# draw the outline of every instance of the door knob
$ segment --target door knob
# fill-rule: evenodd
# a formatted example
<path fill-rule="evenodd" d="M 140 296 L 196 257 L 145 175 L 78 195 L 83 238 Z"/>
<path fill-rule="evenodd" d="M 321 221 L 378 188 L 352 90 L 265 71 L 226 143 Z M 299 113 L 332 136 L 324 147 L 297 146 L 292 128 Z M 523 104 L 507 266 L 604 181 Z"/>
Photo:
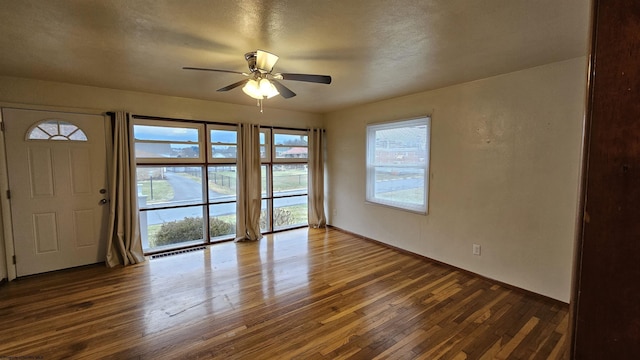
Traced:
<path fill-rule="evenodd" d="M 103 205 L 109 202 L 108 201 L 107 199 L 101 199 L 100 202 L 101 205 Z"/>

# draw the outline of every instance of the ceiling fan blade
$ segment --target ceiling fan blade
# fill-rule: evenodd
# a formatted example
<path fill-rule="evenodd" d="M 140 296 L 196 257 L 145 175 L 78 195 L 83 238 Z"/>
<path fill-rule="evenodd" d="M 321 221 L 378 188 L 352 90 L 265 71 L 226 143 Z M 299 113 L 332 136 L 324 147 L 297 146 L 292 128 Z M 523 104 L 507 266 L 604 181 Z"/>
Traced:
<path fill-rule="evenodd" d="M 205 71 L 220 72 L 237 74 L 246 75 L 245 73 L 237 71 L 228 70 L 214 69 L 209 68 L 189 67 L 184 67 L 181 69 L 190 70 L 196 70 Z"/>
<path fill-rule="evenodd" d="M 251 79 L 244 79 L 242 80 L 237 82 L 229 85 L 225 87 L 218 89 L 217 91 L 221 92 L 224 91 L 228 91 L 243 85 L 249 81 Z"/>
<path fill-rule="evenodd" d="M 256 65 L 258 69 L 262 69 L 268 73 L 270 73 L 275 65 L 279 58 L 277 55 L 261 50 L 257 50 L 256 55 Z"/>
<path fill-rule="evenodd" d="M 276 80 L 274 79 L 269 80 L 272 82 L 280 94 L 280 95 L 286 99 L 296 96 L 296 94 L 288 88 Z"/>
<path fill-rule="evenodd" d="M 291 73 L 282 73 L 277 75 L 284 80 L 289 80 L 309 82 L 326 84 L 330 84 L 332 80 L 331 76 L 325 75 L 300 74 Z"/>

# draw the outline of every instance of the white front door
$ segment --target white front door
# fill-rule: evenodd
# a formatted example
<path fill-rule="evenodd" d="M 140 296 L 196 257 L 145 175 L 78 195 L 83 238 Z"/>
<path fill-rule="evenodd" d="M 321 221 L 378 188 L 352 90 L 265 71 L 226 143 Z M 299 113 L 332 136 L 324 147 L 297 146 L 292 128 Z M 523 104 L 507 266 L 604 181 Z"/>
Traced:
<path fill-rule="evenodd" d="M 82 114 L 14 109 L 3 109 L 11 209 L 17 276 L 22 276 L 100 262 L 105 260 L 108 215 L 105 132 L 105 121 L 103 116 Z"/>

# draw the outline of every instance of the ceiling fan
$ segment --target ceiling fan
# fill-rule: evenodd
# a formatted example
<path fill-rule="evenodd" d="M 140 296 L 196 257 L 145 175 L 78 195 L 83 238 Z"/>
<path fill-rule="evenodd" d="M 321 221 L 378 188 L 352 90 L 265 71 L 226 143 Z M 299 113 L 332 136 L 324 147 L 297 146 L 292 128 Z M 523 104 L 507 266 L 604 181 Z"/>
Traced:
<path fill-rule="evenodd" d="M 241 74 L 247 78 L 216 90 L 219 91 L 228 91 L 238 87 L 243 86 L 243 91 L 248 95 L 258 100 L 270 98 L 278 94 L 287 99 L 297 95 L 278 80 L 288 80 L 328 84 L 332 81 L 331 76 L 325 75 L 302 74 L 290 73 L 274 73 L 273 68 L 279 58 L 277 55 L 261 50 L 245 53 L 245 60 L 247 61 L 250 73 L 246 73 L 237 71 L 194 67 L 183 67 L 183 69 Z"/>

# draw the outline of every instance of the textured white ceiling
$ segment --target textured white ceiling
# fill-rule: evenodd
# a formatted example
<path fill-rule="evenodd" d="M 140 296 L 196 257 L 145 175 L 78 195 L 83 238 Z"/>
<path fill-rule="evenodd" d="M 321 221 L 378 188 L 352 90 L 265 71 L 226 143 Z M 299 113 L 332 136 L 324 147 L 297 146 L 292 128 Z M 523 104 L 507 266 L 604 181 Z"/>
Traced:
<path fill-rule="evenodd" d="M 0 0 L 0 75 L 31 78 L 241 104 L 254 104 L 254 100 L 243 94 L 240 88 L 224 93 L 214 90 L 242 79 L 242 75 L 181 70 L 183 66 L 203 67 L 247 71 L 244 53 L 261 49 L 281 56 L 274 71 L 331 75 L 334 83 L 327 85 L 287 81 L 283 83 L 299 95 L 288 100 L 278 97 L 266 101 L 269 107 L 314 112 L 326 112 L 350 106 L 441 87 L 585 55 L 588 49 L 590 0 L 275 0 Z"/>

